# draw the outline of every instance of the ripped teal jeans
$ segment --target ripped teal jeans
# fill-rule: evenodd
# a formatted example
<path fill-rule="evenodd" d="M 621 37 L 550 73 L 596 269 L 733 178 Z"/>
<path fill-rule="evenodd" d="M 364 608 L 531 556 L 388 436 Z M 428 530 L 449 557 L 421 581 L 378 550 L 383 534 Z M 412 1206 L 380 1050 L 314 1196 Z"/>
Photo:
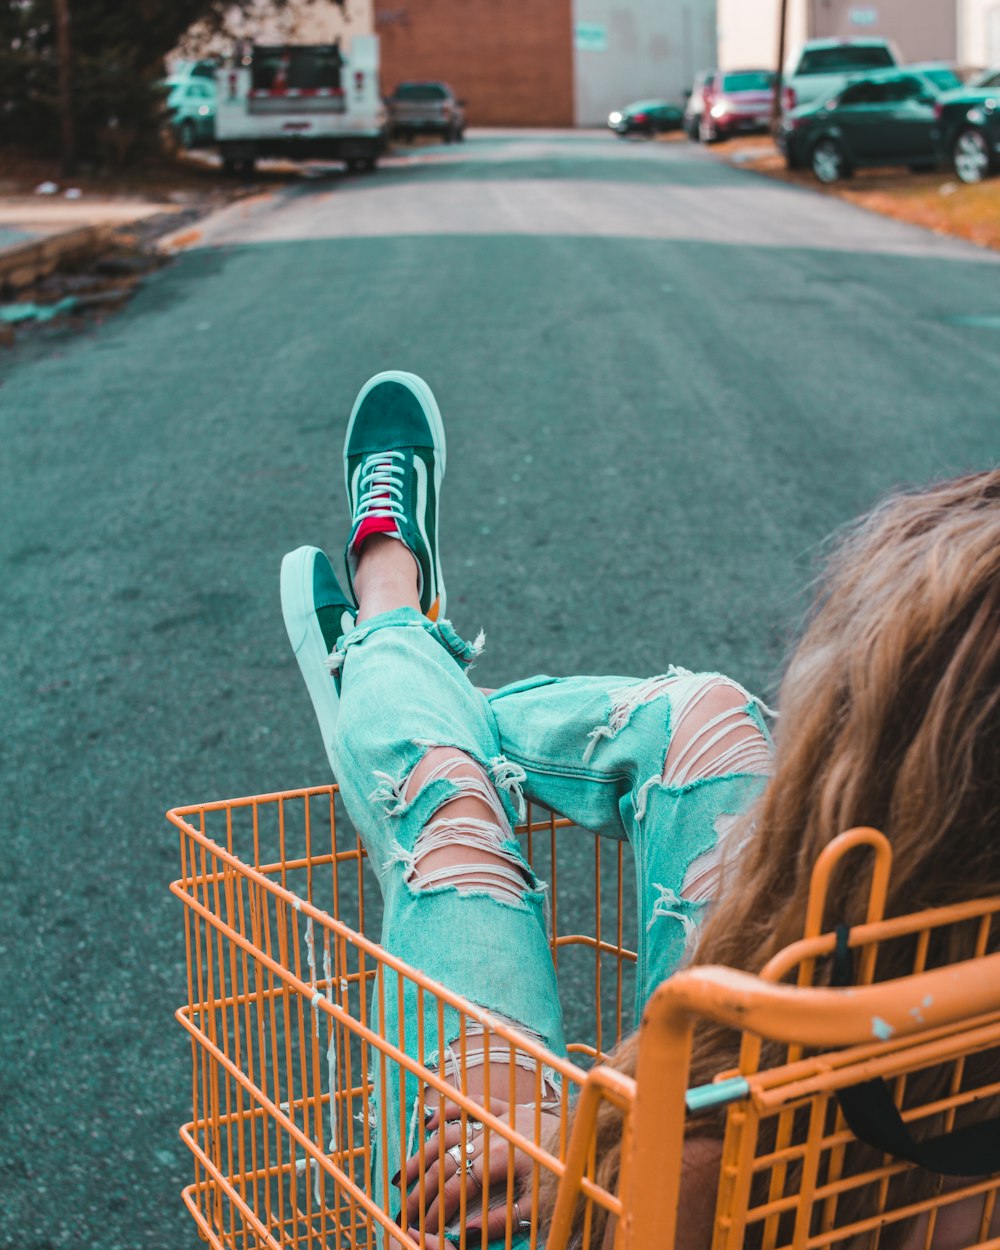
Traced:
<path fill-rule="evenodd" d="M 434 624 L 409 607 L 372 618 L 342 638 L 332 663 L 340 683 L 340 711 L 330 755 L 343 800 L 378 876 L 384 900 L 382 943 L 387 950 L 469 1000 L 516 1024 L 559 1056 L 565 1053 L 563 1025 L 549 943 L 546 889 L 524 860 L 513 832 L 527 799 L 603 836 L 629 840 L 633 849 L 639 906 L 637 1013 L 657 984 L 681 964 L 710 898 L 728 832 L 765 785 L 771 747 L 758 701 L 724 677 L 676 669 L 644 681 L 618 676 L 555 678 L 540 675 L 483 695 L 465 674 L 478 649 L 458 637 L 446 620 Z M 442 1068 L 458 1033 L 458 1013 L 445 1011 L 443 1037 L 438 1013 L 418 1003 L 415 985 L 388 980 L 372 1024 L 408 1054 Z M 394 1215 L 400 1194 L 386 1185 L 416 1147 L 417 1081 L 390 1063 L 372 1079 L 387 1128 L 372 1175 L 375 1201 Z M 420 855 L 447 842 L 490 849 L 495 862 L 489 870 L 420 872 Z M 411 794 L 407 779 L 430 749 L 453 747 L 478 764 L 479 781 L 438 768 Z M 487 799 L 493 810 L 492 822 L 449 821 L 436 816 L 443 804 L 463 794 Z M 730 710 L 706 718 L 698 709 L 720 688 L 729 693 Z"/>

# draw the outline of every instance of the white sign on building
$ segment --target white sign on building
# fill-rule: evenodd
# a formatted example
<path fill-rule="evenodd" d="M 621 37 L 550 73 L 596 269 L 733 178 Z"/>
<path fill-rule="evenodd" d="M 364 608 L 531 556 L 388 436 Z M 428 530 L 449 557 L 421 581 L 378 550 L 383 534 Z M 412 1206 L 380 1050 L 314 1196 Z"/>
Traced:
<path fill-rule="evenodd" d="M 576 51 L 589 52 L 606 52 L 608 47 L 607 32 L 606 26 L 601 23 L 577 21 L 574 27 L 574 46 Z"/>

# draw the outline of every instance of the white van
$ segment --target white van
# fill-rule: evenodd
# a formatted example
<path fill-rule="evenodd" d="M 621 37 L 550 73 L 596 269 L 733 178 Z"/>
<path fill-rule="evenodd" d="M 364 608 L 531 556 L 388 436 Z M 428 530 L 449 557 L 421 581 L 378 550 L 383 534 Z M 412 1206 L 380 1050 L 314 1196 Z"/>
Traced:
<path fill-rule="evenodd" d="M 218 69 L 215 131 L 225 170 L 235 173 L 252 171 L 256 159 L 267 156 L 341 160 L 355 170 L 373 170 L 386 142 L 386 114 L 379 87 L 379 49 L 377 36 L 355 36 L 349 60 L 343 56 L 338 43 L 322 45 L 255 45 Z"/>

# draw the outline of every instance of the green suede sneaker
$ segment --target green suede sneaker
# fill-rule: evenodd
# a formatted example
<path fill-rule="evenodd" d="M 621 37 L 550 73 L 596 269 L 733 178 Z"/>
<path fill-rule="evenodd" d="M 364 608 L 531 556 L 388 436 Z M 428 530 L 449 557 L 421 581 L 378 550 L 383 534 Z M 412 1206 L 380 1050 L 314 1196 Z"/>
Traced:
<path fill-rule="evenodd" d="M 331 672 L 327 661 L 340 638 L 354 627 L 355 609 L 341 588 L 326 554 L 313 546 L 302 546 L 282 559 L 280 588 L 282 612 L 289 639 L 313 705 L 329 757 L 339 706 L 339 676 Z"/>
<path fill-rule="evenodd" d="M 441 415 L 429 386 L 414 374 L 391 370 L 370 378 L 357 397 L 347 428 L 344 451 L 346 492 L 353 519 L 345 559 L 351 591 L 363 540 L 375 533 L 387 534 L 402 541 L 415 557 L 419 568 L 418 586 L 421 610 L 431 621 L 445 615 L 446 600 L 438 549 L 440 487 L 445 468 L 445 439 Z"/>

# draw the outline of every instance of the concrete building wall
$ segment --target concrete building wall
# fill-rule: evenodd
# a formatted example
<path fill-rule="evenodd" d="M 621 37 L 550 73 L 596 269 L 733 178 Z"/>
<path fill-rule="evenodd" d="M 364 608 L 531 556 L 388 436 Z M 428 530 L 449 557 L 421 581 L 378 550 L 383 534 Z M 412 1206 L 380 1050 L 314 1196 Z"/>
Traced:
<path fill-rule="evenodd" d="M 791 58 L 807 38 L 855 38 L 869 35 L 894 39 L 906 60 L 942 60 L 968 63 L 966 53 L 959 51 L 960 8 L 977 9 L 1000 8 L 1000 0 L 789 0 L 786 47 Z M 719 0 L 719 61 L 724 68 L 775 64 L 779 0 Z M 983 23 L 978 13 L 970 23 L 970 28 Z"/>
<path fill-rule="evenodd" d="M 937 60 L 955 61 L 957 57 L 958 0 L 825 0 L 808 0 L 811 11 L 809 21 L 812 37 L 834 37 L 845 38 L 869 35 L 892 38 L 899 46 L 907 61 Z"/>
<path fill-rule="evenodd" d="M 681 103 L 696 71 L 716 62 L 716 0 L 574 0 L 572 12 L 575 77 L 575 119 L 578 126 L 604 125 L 609 112 L 629 102 L 647 97 L 663 97 Z"/>
<path fill-rule="evenodd" d="M 959 12 L 958 57 L 960 64 L 972 68 L 1000 67 L 1000 0 L 960 0 Z"/>
<path fill-rule="evenodd" d="M 470 125 L 573 126 L 573 62 L 571 36 L 571 0 L 420 0 L 375 0 L 374 31 L 380 36 L 383 90 L 388 94 L 403 79 L 433 79 L 447 81 L 466 102 Z"/>

